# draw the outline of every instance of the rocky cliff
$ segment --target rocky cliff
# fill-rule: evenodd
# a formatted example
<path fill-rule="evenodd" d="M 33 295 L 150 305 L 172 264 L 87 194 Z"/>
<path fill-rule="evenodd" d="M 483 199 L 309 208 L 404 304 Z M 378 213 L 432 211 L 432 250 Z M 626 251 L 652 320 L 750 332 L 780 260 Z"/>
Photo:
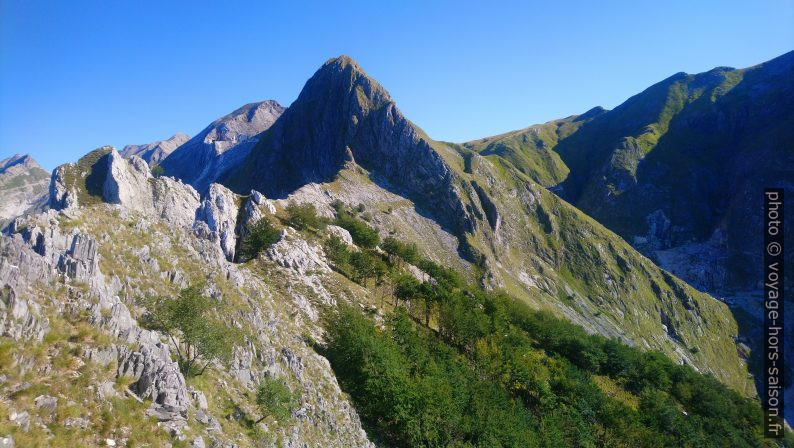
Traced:
<path fill-rule="evenodd" d="M 794 143 L 791 126 L 794 122 L 794 90 L 790 81 L 794 73 L 794 56 L 792 52 L 760 65 L 744 69 L 718 68 L 697 75 L 677 74 L 655 85 L 595 119 L 555 147 L 571 172 L 561 185 L 564 197 L 651 256 L 657 251 L 681 247 L 684 252 L 696 251 L 697 247 L 686 245 L 712 240 L 711 248 L 720 253 L 716 256 L 705 256 L 696 273 L 686 273 L 688 268 L 672 264 L 665 266 L 709 292 L 758 288 L 762 263 L 759 247 L 761 240 L 761 192 L 763 188 L 777 186 L 787 188 L 794 186 L 794 156 L 790 149 Z"/>
<path fill-rule="evenodd" d="M 4 338 L 0 358 L 0 435 L 12 433 L 20 446 L 46 440 L 75 444 L 234 446 L 373 446 L 323 354 L 323 316 L 341 303 L 364 309 L 382 323 L 386 288 L 355 283 L 334 269 L 322 246 L 332 234 L 357 251 L 350 232 L 335 226 L 300 231 L 285 215 L 289 203 L 311 204 L 321 216 L 334 217 L 345 203 L 381 235 L 416 244 L 421 256 L 452 269 L 466 281 L 507 293 L 514 300 L 568 319 L 589 331 L 647 350 L 659 350 L 675 361 L 711 375 L 748 397 L 755 393 L 745 365 L 746 347 L 737 341 L 738 327 L 727 306 L 658 267 L 620 237 L 546 188 L 574 175 L 558 147 L 610 116 L 603 109 L 460 146 L 433 140 L 402 115 L 389 93 L 347 56 L 328 60 L 309 80 L 296 101 L 286 110 L 272 102 L 250 104 L 215 122 L 161 162 L 167 175 L 154 177 L 147 162 L 134 154 L 125 159 L 112 147 L 102 147 L 52 172 L 49 211 L 15 219 L 0 240 L 0 330 Z M 219 322 L 240 334 L 231 361 L 215 361 L 204 374 L 185 378 L 173 360 L 174 340 L 141 326 L 151 297 L 172 297 L 187 285 L 201 285 L 202 293 L 216 301 Z M 299 401 L 286 421 L 257 422 L 256 387 L 271 377 L 284 382 Z M 280 235 L 258 258 L 237 264 L 241 236 L 262 216 L 277 224 Z M 649 221 L 650 232 L 664 236 L 669 225 L 667 215 L 656 214 Z M 422 281 L 429 277 L 415 266 L 409 272 Z"/>
<path fill-rule="evenodd" d="M 0 161 L 0 229 L 4 226 L 9 220 L 30 210 L 36 210 L 47 204 L 47 194 L 50 175 L 29 155 L 22 155 L 18 154 Z"/>

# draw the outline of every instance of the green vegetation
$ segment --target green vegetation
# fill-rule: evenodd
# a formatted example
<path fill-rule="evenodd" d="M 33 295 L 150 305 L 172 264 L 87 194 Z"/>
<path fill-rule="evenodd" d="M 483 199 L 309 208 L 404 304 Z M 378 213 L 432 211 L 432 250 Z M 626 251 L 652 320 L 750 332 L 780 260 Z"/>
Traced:
<path fill-rule="evenodd" d="M 158 297 L 147 300 L 148 313 L 141 322 L 145 327 L 168 335 L 177 353 L 180 369 L 185 376 L 201 375 L 213 360 L 228 361 L 232 354 L 234 332 L 210 314 L 216 303 L 213 299 L 202 295 L 200 286 L 191 286 L 182 290 L 176 298 Z M 196 362 L 199 358 L 203 362 L 203 366 L 197 367 Z"/>
<path fill-rule="evenodd" d="M 253 423 L 258 423 L 271 416 L 279 424 L 283 425 L 291 416 L 291 412 L 297 400 L 297 399 L 283 382 L 271 377 L 267 377 L 261 383 L 257 390 L 256 399 L 256 403 L 263 415 Z"/>
<path fill-rule="evenodd" d="M 77 198 L 78 202 L 81 206 L 102 203 L 102 189 L 106 178 L 107 172 L 104 166 L 98 167 L 107 160 L 107 155 L 113 150 L 109 147 L 102 147 L 90 152 L 78 160 L 77 164 L 71 165 L 65 165 L 63 168 L 64 172 L 63 179 L 66 186 L 71 189 L 77 192 Z"/>
<path fill-rule="evenodd" d="M 587 334 L 583 329 L 546 312 L 532 310 L 504 294 L 489 292 L 463 282 L 454 272 L 422 258 L 415 261 L 433 280 L 422 283 L 402 271 L 400 263 L 390 257 L 388 276 L 394 284 L 395 304 L 402 302 L 381 328 L 355 309 L 344 309 L 329 319 L 326 353 L 344 389 L 350 393 L 366 425 L 386 444 L 398 446 L 436 446 L 651 447 L 739 447 L 764 446 L 761 428 L 762 416 L 758 403 L 740 396 L 710 376 L 701 375 L 688 366 L 679 366 L 659 352 L 644 352 L 604 337 Z M 389 241 L 392 254 L 402 245 Z"/>
<path fill-rule="evenodd" d="M 322 230 L 327 224 L 325 220 L 317 215 L 316 210 L 314 205 L 310 203 L 300 204 L 291 201 L 285 208 L 287 215 L 286 223 L 298 230 Z"/>
<path fill-rule="evenodd" d="M 350 265 L 352 269 L 352 276 L 353 280 L 365 286 L 367 281 L 374 278 L 379 284 L 387 270 L 386 263 L 376 254 L 364 251 L 353 252 L 350 256 Z"/>
<path fill-rule="evenodd" d="M 363 221 L 351 215 L 343 215 L 337 218 L 336 223 L 337 225 L 346 229 L 350 233 L 355 244 L 364 248 L 373 248 L 379 244 L 380 240 L 377 231 L 368 225 Z"/>
<path fill-rule="evenodd" d="M 159 164 L 155 164 L 151 166 L 151 172 L 152 176 L 156 178 L 161 176 L 163 175 L 165 171 L 163 167 Z"/>
<path fill-rule="evenodd" d="M 350 251 L 346 243 L 337 236 L 332 234 L 327 240 L 324 246 L 324 251 L 329 260 L 337 267 L 340 268 L 348 265 L 350 258 Z"/>
<path fill-rule="evenodd" d="M 281 236 L 280 230 L 276 228 L 269 218 L 263 217 L 250 226 L 241 241 L 237 257 L 241 261 L 247 261 L 255 258 L 263 251 L 280 240 Z"/>
<path fill-rule="evenodd" d="M 325 253 L 335 269 L 339 272 L 349 277 L 356 282 L 365 286 L 368 280 L 373 279 L 379 284 L 388 271 L 388 267 L 379 253 L 369 250 L 351 251 L 346 244 L 339 237 L 332 235 L 326 241 L 324 248 Z"/>
<path fill-rule="evenodd" d="M 417 245 L 414 243 L 404 243 L 392 237 L 386 237 L 380 247 L 390 256 L 390 261 L 398 261 L 403 260 L 408 263 L 415 264 L 419 259 L 419 251 Z"/>

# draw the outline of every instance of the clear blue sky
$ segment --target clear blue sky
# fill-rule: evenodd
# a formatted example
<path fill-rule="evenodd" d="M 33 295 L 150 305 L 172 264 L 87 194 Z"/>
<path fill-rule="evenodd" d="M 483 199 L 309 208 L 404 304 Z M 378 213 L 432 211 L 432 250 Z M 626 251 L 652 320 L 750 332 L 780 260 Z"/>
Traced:
<path fill-rule="evenodd" d="M 610 109 L 646 87 L 678 71 L 699 72 L 721 65 L 741 67 L 757 64 L 794 49 L 794 2 L 790 0 L 726 1 L 525 2 L 468 4 L 458 2 L 379 2 L 365 3 L 289 1 L 287 6 L 262 2 L 92 1 L 62 1 L 0 0 L 0 159 L 17 152 L 30 153 L 49 170 L 106 143 L 118 147 L 166 138 L 179 130 L 194 135 L 214 119 L 246 103 L 271 98 L 289 106 L 305 82 L 327 58 L 348 53 L 389 90 L 404 113 L 437 140 L 464 141 L 582 112 L 598 104 Z"/>

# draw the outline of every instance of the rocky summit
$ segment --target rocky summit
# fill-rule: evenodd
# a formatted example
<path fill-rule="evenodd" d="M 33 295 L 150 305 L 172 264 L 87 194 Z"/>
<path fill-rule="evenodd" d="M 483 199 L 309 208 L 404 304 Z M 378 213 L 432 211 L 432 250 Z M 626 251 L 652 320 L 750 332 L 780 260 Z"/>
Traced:
<path fill-rule="evenodd" d="M 29 155 L 22 155 L 18 154 L 0 161 L 0 226 L 5 224 L 11 219 L 28 211 L 37 209 L 47 203 L 47 194 L 50 175 Z"/>
<path fill-rule="evenodd" d="M 667 203 L 675 192 L 667 175 L 680 165 L 661 155 L 700 148 L 672 145 L 708 128 L 712 116 L 723 117 L 735 133 L 732 108 L 753 98 L 785 107 L 789 90 L 777 83 L 788 74 L 790 54 L 746 71 L 722 69 L 701 76 L 678 75 L 647 91 L 662 102 L 634 98 L 612 111 L 602 109 L 463 144 L 435 141 L 403 115 L 388 92 L 347 55 L 329 60 L 317 70 L 288 109 L 273 101 L 251 103 L 219 119 L 189 141 L 183 134 L 150 145 L 100 148 L 53 170 L 43 204 L 24 213 L 18 206 L 0 239 L 0 442 L 20 446 L 363 447 L 386 446 L 762 446 L 761 413 L 749 363 L 755 355 L 730 308 L 682 271 L 662 268 L 691 256 L 721 252 L 732 233 L 698 233 L 675 222 L 681 218 Z M 655 178 L 661 187 L 644 204 L 613 209 L 636 189 L 647 191 Z M 715 180 L 736 172 L 741 162 L 722 161 L 711 168 Z M 615 213 L 645 225 L 626 230 L 607 218 Z M 5 161 L 2 176 L 23 162 Z M 698 183 L 707 197 L 715 189 Z"/>
<path fill-rule="evenodd" d="M 158 164 L 180 146 L 189 140 L 189 136 L 183 133 L 177 133 L 168 139 L 141 145 L 126 145 L 120 152 L 123 156 L 128 158 L 134 155 L 138 156 L 149 164 L 154 165 Z"/>

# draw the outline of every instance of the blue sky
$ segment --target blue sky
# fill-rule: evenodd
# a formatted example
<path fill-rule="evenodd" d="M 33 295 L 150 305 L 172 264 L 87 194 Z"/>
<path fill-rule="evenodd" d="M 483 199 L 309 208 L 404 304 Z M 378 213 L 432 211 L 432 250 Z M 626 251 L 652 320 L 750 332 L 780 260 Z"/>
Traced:
<path fill-rule="evenodd" d="M 757 64 L 794 49 L 794 1 L 786 0 L 733 1 L 517 2 L 391 2 L 286 2 L 282 5 L 254 2 L 70 1 L 0 0 L 0 160 L 16 152 L 30 153 L 49 170 L 106 143 L 118 147 L 166 138 L 178 131 L 194 135 L 213 120 L 252 100 L 275 99 L 288 106 L 314 71 L 328 58 L 348 53 L 389 90 L 404 114 L 436 139 L 461 142 L 583 112 L 596 105 L 611 108 L 654 83 L 678 71 L 698 72 L 722 65 L 741 67 Z"/>

